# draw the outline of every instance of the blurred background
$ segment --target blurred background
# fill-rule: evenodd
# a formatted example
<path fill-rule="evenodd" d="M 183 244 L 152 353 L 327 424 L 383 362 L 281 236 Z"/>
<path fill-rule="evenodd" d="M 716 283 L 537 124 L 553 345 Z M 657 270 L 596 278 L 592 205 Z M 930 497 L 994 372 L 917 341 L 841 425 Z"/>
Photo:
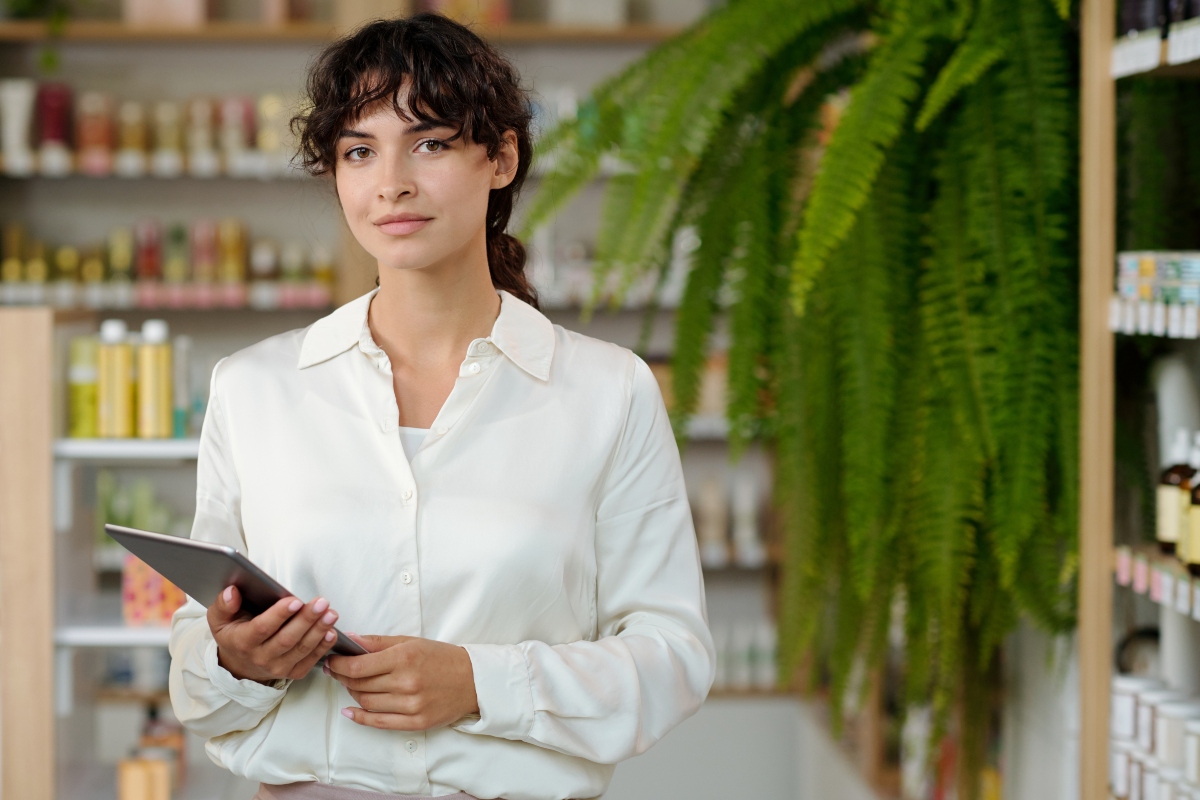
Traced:
<path fill-rule="evenodd" d="M 302 106 L 304 70 L 324 45 L 368 20 L 432 9 L 472 25 L 516 65 L 533 99 L 538 150 L 511 228 L 525 243 L 542 310 L 557 324 L 637 350 L 657 375 L 680 445 L 720 663 L 706 706 L 648 753 L 621 765 L 606 798 L 1070 799 L 1172 800 L 1200 798 L 1200 700 L 1200 359 L 1200 2 L 1193 0 L 393 0 L 5 0 L 0 42 L 0 798 L 249 799 L 255 787 L 218 769 L 174 719 L 166 692 L 168 622 L 183 595 L 103 534 L 104 521 L 187 536 L 195 509 L 195 461 L 212 367 L 219 358 L 271 335 L 307 325 L 374 286 L 375 266 L 344 228 L 332 184 L 297 170 L 288 119 Z"/>

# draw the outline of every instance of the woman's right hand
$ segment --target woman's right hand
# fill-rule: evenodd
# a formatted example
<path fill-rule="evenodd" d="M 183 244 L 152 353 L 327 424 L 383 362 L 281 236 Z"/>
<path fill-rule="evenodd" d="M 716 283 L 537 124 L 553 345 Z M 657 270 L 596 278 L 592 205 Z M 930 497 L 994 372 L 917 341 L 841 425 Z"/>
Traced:
<path fill-rule="evenodd" d="M 226 588 L 208 610 L 207 617 L 210 628 L 217 643 L 219 665 L 239 679 L 246 679 L 268 684 L 279 679 L 301 680 L 332 647 L 337 639 L 333 628 L 337 616 L 326 599 L 320 597 L 306 605 L 296 597 L 283 598 L 261 614 L 251 617 L 240 615 L 241 597 L 236 587 L 231 586 Z"/>

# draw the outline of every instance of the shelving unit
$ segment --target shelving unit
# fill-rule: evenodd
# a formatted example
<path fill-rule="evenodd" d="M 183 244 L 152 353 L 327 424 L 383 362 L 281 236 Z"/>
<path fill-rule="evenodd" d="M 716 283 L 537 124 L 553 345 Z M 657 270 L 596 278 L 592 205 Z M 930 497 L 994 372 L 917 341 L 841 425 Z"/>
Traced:
<path fill-rule="evenodd" d="M 327 311 L 301 310 L 266 313 L 249 309 L 139 309 L 71 311 L 0 306 L 0 639 L 23 642 L 22 648 L 0 647 L 0 796 L 25 800 L 114 797 L 114 772 L 110 765 L 55 760 L 92 734 L 87 709 L 102 697 L 109 703 L 143 698 L 94 687 L 87 668 L 112 648 L 163 648 L 169 633 L 164 627 L 128 628 L 108 601 L 98 610 L 75 600 L 98 592 L 98 574 L 119 571 L 120 560 L 95 545 L 83 495 L 99 467 L 150 478 L 178 487 L 188 483 L 198 455 L 198 440 L 75 440 L 63 438 L 63 346 L 68 335 L 92 330 L 102 317 L 120 317 L 135 325 L 150 316 L 167 318 L 174 332 L 187 333 L 205 355 L 226 353 L 275 333 L 308 324 Z M 36 55 L 45 43 L 58 48 L 62 62 L 61 79 L 142 99 L 199 93 L 279 91 L 280 76 L 298 81 L 314 50 L 337 33 L 332 26 L 303 24 L 275 28 L 245 23 L 213 23 L 194 30 L 130 27 L 113 23 L 72 23 L 53 37 L 43 23 L 0 22 L 0 75 L 33 74 Z M 329 188 L 310 178 L 92 178 L 74 175 L 64 178 L 0 179 L 0 219 L 44 217 L 70 241 L 75 221 L 89 237 L 121 211 L 222 214 L 226 197 L 254 228 L 252 213 L 271 213 L 271 206 L 290 203 L 272 224 L 305 226 L 336 237 L 338 274 L 335 306 L 359 295 L 374 285 L 374 265 L 341 224 L 333 198 L 312 199 Z M 515 24 L 483 32 L 506 49 L 530 84 L 544 76 L 577 86 L 582 97 L 595 81 L 679 30 L 661 26 L 629 26 L 617 29 L 555 28 L 543 25 Z M 770 606 L 778 553 L 762 567 L 706 570 L 710 615 L 735 614 Z M 684 460 L 689 485 L 714 468 L 727 477 L 727 423 L 720 417 L 698 417 L 691 422 Z M 581 328 L 576 305 L 546 307 L 552 321 L 632 347 L 643 323 L 641 309 L 599 310 L 590 324 Z M 228 787 L 228 777 L 201 755 L 188 763 L 199 770 L 182 795 L 183 800 L 214 800 Z M 579 220 L 595 221 L 601 181 L 622 168 L 606 162 L 597 181 L 566 212 L 574 238 L 586 235 Z M 656 354 L 668 352 L 672 310 L 663 309 L 650 348 Z M 774 692 L 722 691 L 713 695 L 730 703 L 779 696 Z M 769 463 L 762 452 L 751 452 L 752 468 L 769 475 Z M 244 56 L 266 77 L 229 65 Z M 136 76 L 152 71 L 155 78 L 142 86 Z M 525 191 L 532 195 L 542 163 Z"/>
<path fill-rule="evenodd" d="M 1086 0 L 1082 3 L 1081 116 L 1081 259 L 1080 578 L 1079 601 L 1080 723 L 1080 796 L 1086 800 L 1108 798 L 1108 746 L 1110 687 L 1113 658 L 1113 585 L 1125 586 L 1160 603 L 1169 602 L 1176 613 L 1196 614 L 1196 581 L 1153 550 L 1114 549 L 1113 440 L 1115 390 L 1114 339 L 1109 320 L 1116 255 L 1116 78 L 1139 75 L 1168 78 L 1200 78 L 1200 19 L 1178 25 L 1165 41 L 1157 30 L 1132 37 L 1115 37 L 1115 0 Z"/>

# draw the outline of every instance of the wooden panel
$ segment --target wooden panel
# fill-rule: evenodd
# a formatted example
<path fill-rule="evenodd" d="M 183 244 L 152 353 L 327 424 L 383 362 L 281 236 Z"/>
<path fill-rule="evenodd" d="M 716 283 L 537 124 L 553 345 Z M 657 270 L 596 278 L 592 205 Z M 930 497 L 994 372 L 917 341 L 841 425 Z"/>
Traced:
<path fill-rule="evenodd" d="M 53 635 L 53 538 L 51 521 L 53 324 L 52 312 L 44 309 L 0 309 L 0 772 L 3 797 L 24 800 L 52 800 L 54 796 Z"/>
<path fill-rule="evenodd" d="M 1113 481 L 1114 339 L 1107 325 L 1107 307 L 1113 288 L 1115 264 L 1115 85 L 1110 76 L 1111 48 L 1115 33 L 1115 0 L 1083 0 L 1081 12 L 1081 180 L 1080 481 L 1080 563 L 1079 626 L 1081 714 L 1080 740 L 1081 800 L 1103 800 L 1108 797 L 1108 747 L 1112 613 Z"/>

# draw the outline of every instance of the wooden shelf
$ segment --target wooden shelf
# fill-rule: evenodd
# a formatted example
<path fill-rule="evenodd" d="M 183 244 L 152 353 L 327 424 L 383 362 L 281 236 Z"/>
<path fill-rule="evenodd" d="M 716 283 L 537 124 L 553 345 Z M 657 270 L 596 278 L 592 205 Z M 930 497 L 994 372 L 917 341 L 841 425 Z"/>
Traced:
<path fill-rule="evenodd" d="M 324 22 L 296 23 L 274 26 L 250 22 L 231 22 L 213 21 L 197 27 L 133 26 L 117 21 L 81 21 L 69 22 L 60 36 L 52 36 L 44 21 L 0 21 L 0 43 L 16 44 L 43 43 L 49 41 L 112 44 L 145 43 L 236 43 L 256 44 L 324 43 L 339 35 L 339 28 Z M 649 44 L 664 41 L 683 30 L 678 26 L 635 24 L 612 28 L 580 26 L 558 26 L 532 22 L 515 22 L 496 27 L 476 26 L 476 30 L 491 41 L 504 44 Z"/>
<path fill-rule="evenodd" d="M 60 439 L 55 441 L 53 449 L 54 457 L 61 460 L 94 462 L 193 461 L 198 457 L 199 439 L 175 439 L 153 440 L 131 439 Z"/>

